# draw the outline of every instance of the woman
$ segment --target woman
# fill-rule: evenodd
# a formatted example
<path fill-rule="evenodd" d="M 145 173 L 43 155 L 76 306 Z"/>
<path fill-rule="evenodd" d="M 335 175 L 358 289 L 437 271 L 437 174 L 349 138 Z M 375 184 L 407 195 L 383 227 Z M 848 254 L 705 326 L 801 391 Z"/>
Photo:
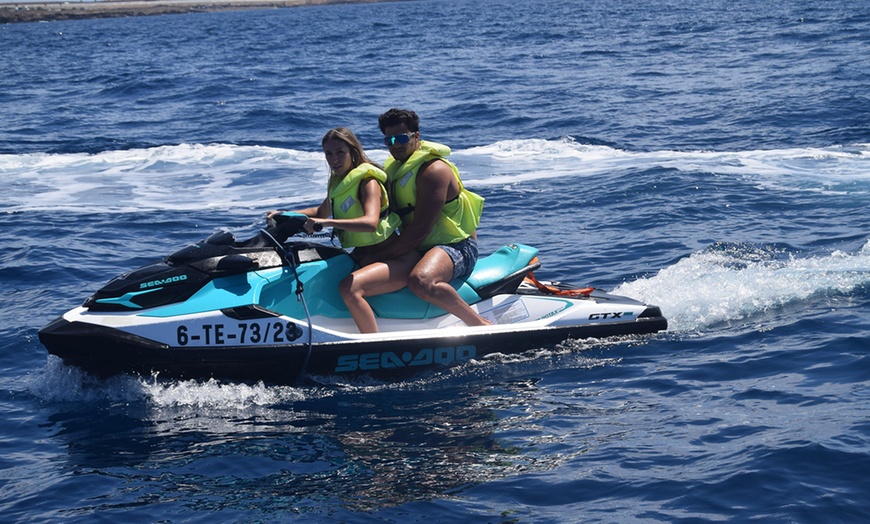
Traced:
<path fill-rule="evenodd" d="M 385 186 L 387 174 L 368 158 L 356 136 L 348 128 L 336 128 L 327 132 L 322 141 L 322 146 L 330 171 L 327 195 L 320 205 L 295 211 L 310 217 L 303 227 L 311 234 L 319 224 L 323 227 L 332 227 L 344 248 L 354 248 L 351 256 L 358 262 L 365 256 L 367 260 L 377 260 L 377 251 L 396 240 L 396 229 L 401 222 L 400 218 L 389 210 L 389 199 Z M 378 331 L 375 315 L 365 298 L 369 294 L 383 294 L 403 288 L 407 283 L 407 275 L 419 259 L 419 254 L 411 253 L 403 257 L 385 262 L 375 261 L 353 272 L 339 283 L 339 291 L 361 333 L 374 333 Z"/>

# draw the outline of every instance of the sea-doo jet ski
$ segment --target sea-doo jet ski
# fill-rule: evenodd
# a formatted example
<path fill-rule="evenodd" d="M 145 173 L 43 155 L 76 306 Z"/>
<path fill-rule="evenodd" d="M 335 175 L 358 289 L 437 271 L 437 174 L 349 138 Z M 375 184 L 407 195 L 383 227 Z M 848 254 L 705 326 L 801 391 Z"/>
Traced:
<path fill-rule="evenodd" d="M 292 235 L 303 231 L 306 216 L 287 212 L 280 223 L 280 235 L 271 227 L 242 242 L 229 232 L 217 233 L 162 260 L 117 277 L 85 301 L 38 331 L 40 340 L 50 353 L 88 372 L 103 376 L 120 373 L 157 374 L 161 377 L 255 381 L 293 383 L 304 375 L 368 375 L 379 378 L 397 378 L 424 370 L 438 369 L 496 353 L 518 353 L 571 339 L 654 333 L 668 328 L 660 308 L 591 288 L 579 290 L 559 284 L 538 282 L 532 273 L 540 267 L 537 249 L 523 244 L 507 244 L 478 262 L 470 277 L 450 283 L 479 314 L 493 322 L 492 326 L 469 327 L 453 315 L 416 297 L 408 288 L 368 299 L 378 318 L 379 334 L 360 334 L 338 292 L 338 283 L 356 266 L 346 250 Z"/>

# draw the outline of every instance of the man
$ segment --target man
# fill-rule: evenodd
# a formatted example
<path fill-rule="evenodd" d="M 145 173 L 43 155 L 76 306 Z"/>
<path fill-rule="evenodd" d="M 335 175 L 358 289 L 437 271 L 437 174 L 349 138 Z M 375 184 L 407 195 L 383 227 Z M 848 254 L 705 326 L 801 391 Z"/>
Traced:
<path fill-rule="evenodd" d="M 361 308 L 364 297 L 389 292 L 407 285 L 414 294 L 456 316 L 471 327 L 491 324 L 468 305 L 450 284 L 452 279 L 469 276 L 478 258 L 476 231 L 483 205 L 483 198 L 465 189 L 455 166 L 444 158 L 451 152 L 447 146 L 421 140 L 419 132 L 419 118 L 413 111 L 394 108 L 379 116 L 379 125 L 391 155 L 383 164 L 388 177 L 391 205 L 402 220 L 398 239 L 371 255 L 390 268 L 374 265 L 369 273 L 341 290 L 344 298 L 355 297 Z M 413 252 L 419 253 L 413 259 L 417 263 L 394 263 L 399 260 L 407 261 Z"/>

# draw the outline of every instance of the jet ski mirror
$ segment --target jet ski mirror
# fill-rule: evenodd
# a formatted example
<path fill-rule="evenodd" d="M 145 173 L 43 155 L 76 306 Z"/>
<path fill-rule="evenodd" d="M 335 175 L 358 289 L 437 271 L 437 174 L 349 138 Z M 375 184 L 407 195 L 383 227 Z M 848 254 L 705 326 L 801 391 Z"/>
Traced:
<path fill-rule="evenodd" d="M 204 243 L 208 244 L 221 246 L 226 245 L 231 245 L 235 242 L 235 238 L 233 234 L 229 232 L 224 231 L 214 233 L 205 239 Z"/>

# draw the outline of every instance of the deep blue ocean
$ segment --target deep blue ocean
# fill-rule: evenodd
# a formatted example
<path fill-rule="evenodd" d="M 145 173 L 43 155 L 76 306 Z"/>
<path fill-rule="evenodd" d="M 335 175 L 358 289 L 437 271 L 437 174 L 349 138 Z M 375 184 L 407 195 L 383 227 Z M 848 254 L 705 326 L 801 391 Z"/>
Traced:
<path fill-rule="evenodd" d="M 870 517 L 870 3 L 841 0 L 773 1 L 423 0 L 249 11 L 1 25 L 0 45 L 0 523 L 240 523 L 325 522 L 623 523 L 664 522 L 858 523 Z M 517 356 L 490 359 L 396 383 L 317 377 L 296 386 L 130 377 L 95 379 L 46 355 L 36 331 L 116 276 L 221 230 L 253 235 L 269 209 L 302 207 L 323 198 L 327 169 L 318 145 L 326 129 L 352 127 L 376 161 L 386 159 L 376 116 L 394 105 L 419 112 L 422 137 L 449 145 L 467 186 L 487 198 L 479 239 L 484 255 L 511 241 L 540 247 L 540 278 L 590 285 L 659 305 L 670 321 L 668 333 L 611 340 L 566 341 Z"/>

